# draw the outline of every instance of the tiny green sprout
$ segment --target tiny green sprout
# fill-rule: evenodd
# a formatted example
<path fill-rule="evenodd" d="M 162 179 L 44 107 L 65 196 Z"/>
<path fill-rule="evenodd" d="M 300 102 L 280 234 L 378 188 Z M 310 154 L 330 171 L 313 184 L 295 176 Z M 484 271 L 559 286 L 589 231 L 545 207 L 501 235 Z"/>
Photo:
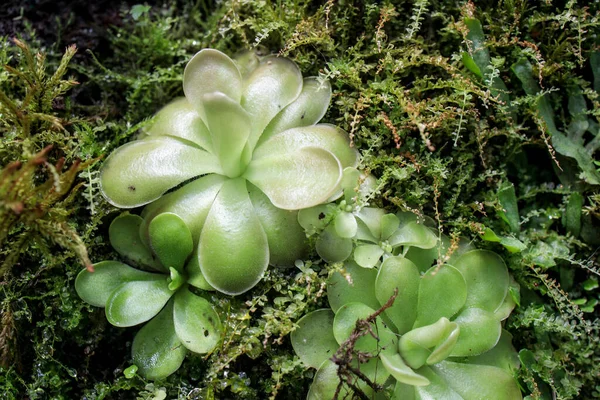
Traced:
<path fill-rule="evenodd" d="M 138 368 L 135 364 L 127 368 L 123 371 L 124 376 L 128 379 L 132 379 L 137 374 Z"/>
<path fill-rule="evenodd" d="M 470 399 L 492 398 L 500 400 L 521 399 L 521 392 L 512 374 L 519 366 L 517 353 L 512 346 L 510 334 L 501 327 L 515 306 L 514 293 L 519 290 L 502 259 L 495 253 L 462 247 L 450 258 L 451 264 L 432 265 L 432 254 L 443 251 L 447 244 L 442 239 L 432 248 L 406 252 L 405 256 L 389 256 L 377 268 L 363 268 L 353 262 L 347 262 L 345 271 L 335 274 L 328 284 L 328 298 L 331 309 L 320 309 L 304 316 L 291 336 L 293 348 L 306 366 L 317 369 L 307 399 L 328 399 L 358 391 L 369 397 L 377 390 L 384 390 L 394 399 Z"/>
<path fill-rule="evenodd" d="M 187 268 L 197 281 L 226 294 L 237 295 L 251 289 L 262 277 L 268 265 L 292 266 L 307 250 L 305 235 L 297 220 L 297 210 L 315 206 L 341 196 L 342 169 L 357 165 L 358 153 L 351 146 L 347 134 L 335 126 L 318 123 L 325 113 L 331 98 L 331 84 L 313 77 L 303 78 L 296 64 L 287 59 L 273 56 L 260 57 L 253 53 L 244 53 L 234 60 L 214 49 L 204 49 L 195 55 L 186 66 L 183 78 L 184 98 L 176 99 L 158 112 L 143 138 L 120 147 L 108 157 L 101 171 L 100 181 L 103 195 L 116 207 L 131 208 L 148 204 L 143 213 L 145 231 L 157 215 L 167 212 L 178 214 L 190 228 L 195 250 Z M 164 193 L 192 178 L 198 178 L 169 193 Z"/>
<path fill-rule="evenodd" d="M 163 213 L 154 218 L 148 228 L 148 246 L 140 235 L 141 217 L 130 214 L 123 214 L 115 219 L 109 229 L 110 241 L 116 251 L 130 262 L 153 272 L 139 270 L 118 261 L 105 261 L 94 264 L 94 273 L 84 269 L 78 274 L 75 284 L 76 291 L 83 300 L 96 307 L 104 307 L 108 321 L 117 327 L 128 327 L 146 323 L 136 335 L 132 347 L 132 357 L 135 364 L 123 371 L 126 377 L 130 378 L 138 372 L 141 376 L 151 379 L 162 379 L 176 371 L 183 361 L 188 350 L 202 354 L 211 352 L 220 341 L 222 330 L 220 319 L 210 303 L 190 290 L 190 286 L 199 286 L 184 269 L 185 262 L 193 252 L 191 233 L 181 218 L 171 213 Z"/>

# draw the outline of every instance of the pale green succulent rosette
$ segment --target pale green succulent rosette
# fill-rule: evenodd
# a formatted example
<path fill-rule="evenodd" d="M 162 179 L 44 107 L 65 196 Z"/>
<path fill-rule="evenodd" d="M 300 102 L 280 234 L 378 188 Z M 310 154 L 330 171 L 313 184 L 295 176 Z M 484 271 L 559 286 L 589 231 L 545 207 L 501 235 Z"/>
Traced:
<path fill-rule="evenodd" d="M 309 313 L 298 322 L 299 327 L 291 336 L 293 348 L 305 365 L 318 369 L 307 399 L 331 398 L 339 382 L 335 366 L 331 360 L 338 348 L 350 335 L 357 321 L 373 314 L 398 290 L 394 303 L 377 317 L 373 331 L 377 333 L 377 338 L 367 335 L 358 340 L 370 343 L 368 348 L 357 345 L 357 350 L 372 354 L 369 363 L 359 365 L 361 371 L 374 382 L 384 385 L 394 399 L 471 399 L 492 398 L 501 400 L 520 399 L 521 393 L 512 373 L 519 367 L 517 355 L 511 344 L 510 335 L 502 329 L 502 322 L 516 305 L 513 296 L 519 288 L 509 275 L 506 265 L 497 254 L 482 250 L 468 250 L 452 258 L 453 264 L 435 265 L 423 272 L 409 257 L 391 256 L 384 260 L 378 268 L 366 269 L 352 263 L 347 264 L 344 274 L 336 274 L 328 285 L 328 296 L 331 308 Z M 368 394 L 370 389 L 364 382 L 358 386 Z M 415 261 L 422 262 L 422 254 Z M 371 371 L 377 371 L 377 375 L 370 375 Z"/>
<path fill-rule="evenodd" d="M 162 379 L 176 371 L 183 361 L 188 350 L 200 354 L 211 352 L 219 342 L 222 330 L 219 316 L 208 301 L 190 292 L 189 285 L 196 286 L 188 277 L 183 268 L 193 249 L 192 235 L 182 219 L 173 213 L 163 213 L 153 219 L 148 228 L 150 246 L 146 247 L 139 234 L 143 219 L 137 215 L 123 214 L 114 220 L 109 229 L 110 242 L 120 255 L 132 263 L 158 272 L 143 271 L 117 261 L 105 261 L 95 264 L 93 273 L 85 269 L 78 274 L 75 284 L 76 291 L 83 300 L 97 307 L 104 307 L 108 321 L 117 327 L 129 327 L 147 322 L 134 338 L 132 349 L 132 358 L 140 374 L 149 379 Z"/>
<path fill-rule="evenodd" d="M 191 229 L 196 259 L 190 262 L 187 271 L 202 286 L 233 295 L 245 292 L 258 282 L 269 264 L 290 266 L 306 252 L 304 232 L 297 222 L 297 210 L 318 205 L 339 194 L 343 168 L 357 165 L 357 153 L 345 132 L 331 125 L 317 123 L 323 117 L 331 98 L 331 85 L 314 78 L 303 78 L 297 66 L 291 60 L 270 56 L 260 58 L 247 52 L 235 60 L 216 50 L 204 49 L 195 55 L 186 66 L 183 83 L 185 98 L 177 99 L 159 111 L 144 138 L 124 145 L 109 156 L 101 170 L 101 186 L 103 195 L 116 207 L 130 208 L 149 204 L 143 213 L 142 240 L 147 241 L 146 229 L 156 215 L 167 212 L 178 214 Z M 192 178 L 199 178 L 166 195 L 167 191 Z"/>
<path fill-rule="evenodd" d="M 438 237 L 415 214 L 409 213 L 390 214 L 379 208 L 368 206 L 368 198 L 376 185 L 376 180 L 372 176 L 363 174 L 353 167 L 344 168 L 341 184 L 342 198 L 337 204 L 320 205 L 299 211 L 297 219 L 308 235 L 318 234 L 315 247 L 320 257 L 329 262 L 339 262 L 352 259 L 355 264 L 365 268 L 373 268 L 388 257 L 400 254 L 411 248 L 430 249 L 436 247 Z"/>

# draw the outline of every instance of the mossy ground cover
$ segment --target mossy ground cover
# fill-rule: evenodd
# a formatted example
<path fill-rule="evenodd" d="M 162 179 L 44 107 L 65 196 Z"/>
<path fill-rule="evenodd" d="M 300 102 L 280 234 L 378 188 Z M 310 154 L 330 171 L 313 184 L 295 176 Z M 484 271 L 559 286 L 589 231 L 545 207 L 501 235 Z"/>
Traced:
<path fill-rule="evenodd" d="M 74 278 L 84 264 L 117 257 L 108 243 L 108 225 L 121 212 L 107 203 L 98 191 L 98 171 L 104 156 L 134 137 L 160 107 L 181 94 L 182 69 L 193 54 L 207 46 L 232 54 L 247 48 L 288 56 L 299 65 L 304 75 L 330 79 L 335 97 L 324 119 L 345 129 L 361 154 L 361 166 L 378 178 L 378 189 L 371 203 L 391 211 L 412 211 L 432 217 L 440 231 L 454 238 L 463 237 L 502 255 L 522 289 L 520 303 L 507 322 L 523 365 L 517 375 L 524 394 L 537 398 L 600 398 L 600 342 L 598 264 L 600 203 L 598 163 L 600 96 L 599 5 L 574 1 L 431 2 L 342 1 L 321 2 L 279 1 L 174 2 L 149 6 L 131 4 L 83 10 L 78 2 L 57 12 L 30 6 L 4 5 L 0 55 L 0 115 L 0 243 L 2 328 L 0 332 L 0 388 L 3 398 L 90 398 L 178 398 L 303 399 L 312 378 L 292 352 L 288 334 L 302 315 L 325 304 L 324 286 L 328 276 L 341 266 L 324 264 L 316 254 L 292 270 L 271 269 L 258 287 L 238 298 L 215 298 L 226 328 L 223 343 L 210 356 L 189 356 L 179 371 L 160 383 L 123 373 L 129 365 L 134 330 L 113 328 L 101 311 L 83 303 L 74 292 Z"/>

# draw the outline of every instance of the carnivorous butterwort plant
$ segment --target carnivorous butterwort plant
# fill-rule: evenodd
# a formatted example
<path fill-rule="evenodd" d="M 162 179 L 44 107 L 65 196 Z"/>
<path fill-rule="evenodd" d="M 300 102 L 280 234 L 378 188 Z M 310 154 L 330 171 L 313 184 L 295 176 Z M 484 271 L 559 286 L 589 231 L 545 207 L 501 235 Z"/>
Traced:
<path fill-rule="evenodd" d="M 94 264 L 94 273 L 84 268 L 77 277 L 75 286 L 80 298 L 95 306 L 105 307 L 106 317 L 111 324 L 121 327 L 128 327 L 148 322 L 135 336 L 132 347 L 132 358 L 141 375 L 150 379 L 164 378 L 177 370 L 183 361 L 188 350 L 198 353 L 207 353 L 213 350 L 221 338 L 221 324 L 219 316 L 207 300 L 191 292 L 188 286 L 194 284 L 184 271 L 184 266 L 193 249 L 192 235 L 185 224 L 176 214 L 164 213 L 153 219 L 149 227 L 149 248 L 142 242 L 139 233 L 142 220 L 138 215 L 124 214 L 114 220 L 109 229 L 110 241 L 114 248 L 129 261 L 154 272 L 143 271 L 117 261 L 105 261 Z"/>
<path fill-rule="evenodd" d="M 288 59 L 271 56 L 260 57 L 250 52 L 234 60 L 217 50 L 205 49 L 195 55 L 185 68 L 183 82 L 185 98 L 177 99 L 160 110 L 143 138 L 122 146 L 109 156 L 101 172 L 102 193 L 115 207 L 132 208 L 150 203 L 143 212 L 143 231 L 159 213 L 171 212 L 180 216 L 191 229 L 195 250 L 194 256 L 187 268 L 190 273 L 205 280 L 204 288 L 213 287 L 222 292 L 233 295 L 247 291 L 259 281 L 268 265 L 290 265 L 304 254 L 305 246 L 304 232 L 297 222 L 297 210 L 318 205 L 341 194 L 340 183 L 343 168 L 357 165 L 357 151 L 351 148 L 346 133 L 332 125 L 316 123 L 323 117 L 331 98 L 330 84 L 315 78 L 303 78 L 297 66 Z M 164 196 L 166 191 L 195 177 L 199 178 Z"/>
<path fill-rule="evenodd" d="M 378 385 L 394 399 L 471 399 L 492 398 L 502 400 L 521 399 L 521 394 L 512 372 L 519 365 L 516 351 L 512 348 L 510 334 L 502 329 L 502 322 L 510 313 L 515 305 L 514 297 L 519 288 L 508 274 L 507 267 L 499 256 L 489 251 L 471 250 L 455 256 L 447 264 L 431 266 L 431 259 L 427 262 L 426 250 L 419 250 L 412 261 L 409 252 L 406 257 L 394 256 L 386 258 L 378 268 L 367 269 L 347 262 L 345 276 L 337 273 L 328 285 L 328 296 L 331 309 L 321 309 L 308 314 L 299 321 L 299 328 L 291 334 L 293 347 L 304 364 L 318 369 L 307 399 L 332 399 L 336 392 L 342 397 L 352 391 L 350 384 L 368 394 Z M 355 331 L 358 320 L 363 320 L 376 315 L 367 332 L 356 341 L 353 350 L 356 354 L 350 361 L 350 366 L 361 372 L 362 376 L 338 378 L 338 366 L 344 355 L 337 352 Z M 388 308 L 378 315 L 375 311 L 387 303 Z M 395 295 L 395 299 L 390 307 L 388 302 Z"/>

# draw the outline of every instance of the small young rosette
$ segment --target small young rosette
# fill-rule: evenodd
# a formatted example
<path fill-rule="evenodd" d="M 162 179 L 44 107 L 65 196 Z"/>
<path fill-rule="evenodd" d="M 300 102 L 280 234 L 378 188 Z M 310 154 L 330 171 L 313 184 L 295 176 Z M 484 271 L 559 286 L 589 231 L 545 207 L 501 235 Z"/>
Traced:
<path fill-rule="evenodd" d="M 381 208 L 364 206 L 366 202 L 366 197 L 375 185 L 375 179 L 369 175 L 364 176 L 354 168 L 345 168 L 342 180 L 343 198 L 338 204 L 333 203 L 300 210 L 298 216 L 299 223 L 309 235 L 318 234 L 315 247 L 320 257 L 329 262 L 337 262 L 352 260 L 363 268 L 372 268 L 380 264 L 381 260 L 412 248 L 431 249 L 436 246 L 438 238 L 431 230 L 421 223 L 416 215 L 411 213 L 388 214 Z"/>
<path fill-rule="evenodd" d="M 268 265 L 290 265 L 306 251 L 304 232 L 297 222 L 297 210 L 323 203 L 338 193 L 343 168 L 357 164 L 357 151 L 351 148 L 346 132 L 330 124 L 316 124 L 323 116 L 330 102 L 331 90 L 329 83 L 313 78 L 303 78 L 297 66 L 290 60 L 273 56 L 259 57 L 249 52 L 234 60 L 216 50 L 204 49 L 195 55 L 185 68 L 183 83 L 185 98 L 177 99 L 158 112 L 153 123 L 142 139 L 124 145 L 109 156 L 101 171 L 101 186 L 104 196 L 115 206 L 129 208 L 151 203 L 144 212 L 145 226 L 159 213 L 170 212 L 178 214 L 191 228 L 195 250 L 193 268 L 204 277 L 206 285 L 228 294 L 240 294 L 252 288 L 261 278 Z M 168 190 L 195 177 L 199 178 L 164 196 Z"/>
<path fill-rule="evenodd" d="M 396 300 L 371 325 L 376 337 L 368 334 L 359 338 L 353 350 L 369 354 L 371 358 L 365 363 L 358 364 L 356 357 L 353 365 L 374 383 L 382 386 L 392 399 L 521 399 L 521 393 L 512 373 L 519 367 L 517 354 L 511 344 L 510 334 L 502 329 L 502 322 L 514 308 L 518 287 L 511 277 L 502 259 L 495 253 L 480 250 L 462 251 L 451 259 L 451 263 L 432 267 L 429 251 L 418 250 L 412 262 L 411 257 L 393 256 L 383 261 L 379 268 L 366 269 L 349 262 L 343 276 L 337 273 L 328 285 L 328 298 L 332 309 L 321 309 L 308 314 L 298 322 L 299 328 L 291 334 L 292 344 L 303 364 L 318 369 L 307 399 L 331 399 L 340 382 L 337 373 L 337 366 L 331 359 L 341 344 L 348 339 L 356 326 L 356 321 L 371 316 L 397 292 Z M 373 388 L 360 379 L 356 378 L 358 388 L 368 394 L 373 392 Z M 349 393 L 351 389 L 344 383 L 341 394 Z"/>
<path fill-rule="evenodd" d="M 184 222 L 175 214 L 165 213 L 154 218 L 149 227 L 150 249 L 142 242 L 139 233 L 142 219 L 137 215 L 123 214 L 114 220 L 109 229 L 110 241 L 115 250 L 129 261 L 156 272 L 143 271 L 117 261 L 103 261 L 94 265 L 94 273 L 84 269 L 78 274 L 75 284 L 76 291 L 83 300 L 94 306 L 104 307 L 108 321 L 117 327 L 128 327 L 148 322 L 135 336 L 132 347 L 132 358 L 141 375 L 150 379 L 161 379 L 176 371 L 183 361 L 188 350 L 202 354 L 211 352 L 217 345 L 221 337 L 222 328 L 219 316 L 208 301 L 190 291 L 189 284 L 193 284 L 184 271 L 184 264 L 193 251 L 192 235 Z"/>

